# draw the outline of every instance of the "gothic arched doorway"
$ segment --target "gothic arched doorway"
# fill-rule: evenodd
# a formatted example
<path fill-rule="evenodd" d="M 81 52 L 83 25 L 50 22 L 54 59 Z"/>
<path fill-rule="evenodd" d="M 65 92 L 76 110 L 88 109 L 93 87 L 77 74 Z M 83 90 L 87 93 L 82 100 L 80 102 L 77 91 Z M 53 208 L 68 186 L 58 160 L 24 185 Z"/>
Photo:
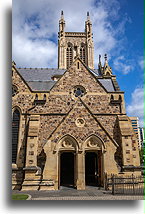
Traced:
<path fill-rule="evenodd" d="M 85 154 L 85 181 L 86 185 L 91 186 L 100 186 L 101 184 L 101 167 L 102 169 L 100 156 L 101 155 L 100 151 L 96 152 L 92 152 L 88 151 Z"/>
<path fill-rule="evenodd" d="M 105 151 L 105 147 L 104 144 L 100 138 L 95 135 L 91 135 L 85 142 L 85 147 L 84 145 L 85 153 L 85 181 L 86 185 L 93 186 L 102 186 L 103 184 L 104 165 L 103 162 L 103 151 Z"/>
<path fill-rule="evenodd" d="M 58 189 L 60 186 L 75 187 L 76 187 L 76 178 L 77 174 L 76 169 L 76 154 L 78 150 L 78 146 L 77 142 L 74 137 L 73 137 L 69 135 L 65 135 L 60 141 L 58 144 L 56 149 L 58 150 L 58 170 Z"/>
<path fill-rule="evenodd" d="M 74 168 L 75 162 L 75 154 L 72 152 L 62 152 L 60 155 L 60 186 L 74 187 L 75 181 L 74 183 L 75 177 L 74 179 L 75 171 L 75 166 Z"/>

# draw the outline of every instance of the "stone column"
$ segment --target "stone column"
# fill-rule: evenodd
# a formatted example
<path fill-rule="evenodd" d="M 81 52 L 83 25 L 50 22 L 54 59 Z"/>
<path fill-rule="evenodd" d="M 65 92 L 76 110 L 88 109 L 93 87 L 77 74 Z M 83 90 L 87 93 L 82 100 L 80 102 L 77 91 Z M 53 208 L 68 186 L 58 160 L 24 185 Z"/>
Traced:
<path fill-rule="evenodd" d="M 84 190 L 85 188 L 85 156 L 84 152 L 80 151 L 79 151 L 77 155 L 77 165 L 76 163 L 77 167 L 77 189 L 80 190 Z"/>
<path fill-rule="evenodd" d="M 40 121 L 40 116 L 38 115 L 31 115 L 30 118 L 29 123 L 29 127 L 27 141 L 26 159 L 26 164 L 24 169 L 25 173 L 25 177 L 24 181 L 22 185 L 22 190 L 38 190 L 39 187 L 41 170 L 38 166 L 37 168 L 37 150 L 39 125 Z"/>

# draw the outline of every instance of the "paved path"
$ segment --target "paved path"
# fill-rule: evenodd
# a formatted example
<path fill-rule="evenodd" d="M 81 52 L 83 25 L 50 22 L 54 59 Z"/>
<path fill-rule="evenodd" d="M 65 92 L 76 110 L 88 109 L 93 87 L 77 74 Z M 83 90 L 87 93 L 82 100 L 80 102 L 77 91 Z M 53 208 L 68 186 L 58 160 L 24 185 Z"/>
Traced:
<path fill-rule="evenodd" d="M 75 197 L 53 197 L 37 198 L 33 198 L 30 200 L 62 200 L 60 201 L 65 200 L 92 200 L 90 201 L 95 200 L 143 200 L 143 197 L 141 196 L 116 196 L 118 197 L 114 196 L 106 196 L 108 197 L 104 196 L 106 197 L 102 196 L 104 197 L 99 196 L 101 197 L 96 196 L 92 197 L 77 197 L 73 196 Z"/>
<path fill-rule="evenodd" d="M 65 187 L 61 187 L 61 189 L 56 191 L 14 191 L 13 189 L 13 193 L 24 193 L 28 194 L 32 196 L 31 200 L 143 200 L 144 198 L 143 196 L 117 195 L 112 195 L 110 191 L 106 191 L 102 188 L 94 187 L 87 187 L 86 190 L 78 190 L 70 188 Z"/>

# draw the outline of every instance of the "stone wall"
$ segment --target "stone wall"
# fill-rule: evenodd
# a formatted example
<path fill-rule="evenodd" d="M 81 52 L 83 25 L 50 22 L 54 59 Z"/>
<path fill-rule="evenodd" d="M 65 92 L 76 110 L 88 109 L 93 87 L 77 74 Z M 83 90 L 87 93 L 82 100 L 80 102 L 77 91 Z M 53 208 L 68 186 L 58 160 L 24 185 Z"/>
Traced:
<path fill-rule="evenodd" d="M 41 115 L 40 118 L 40 124 L 38 138 L 38 155 L 40 154 L 42 150 L 48 139 L 53 132 L 60 123 L 64 117 L 65 116 L 61 116 L 45 115 Z"/>
<path fill-rule="evenodd" d="M 13 97 L 12 102 L 13 112 L 17 107 L 21 113 L 19 139 L 18 146 L 17 165 L 13 173 L 13 182 L 15 187 L 17 182 L 18 189 L 21 186 L 20 181 L 23 177 L 23 173 L 22 169 L 27 165 L 30 165 L 27 154 L 32 154 L 32 151 L 28 151 L 28 144 L 31 144 L 35 137 L 35 148 L 33 152 L 33 158 L 34 168 L 25 172 L 25 181 L 23 189 L 29 189 L 34 178 L 37 184 L 38 177 L 42 176 L 44 171 L 47 179 L 48 177 L 46 167 L 50 165 L 45 163 L 51 158 L 55 162 L 54 167 L 57 162 L 58 157 L 56 153 L 54 154 L 55 149 L 63 137 L 67 135 L 72 136 L 78 144 L 79 151 L 78 156 L 82 158 L 79 161 L 82 167 L 83 165 L 84 155 L 83 151 L 86 140 L 92 135 L 97 136 L 105 144 L 106 152 L 104 155 L 104 171 L 109 174 L 114 173 L 119 173 L 122 166 L 131 164 L 134 166 L 139 166 L 139 156 L 136 137 L 131 128 L 131 123 L 125 115 L 123 92 L 118 92 L 110 93 L 105 90 L 99 82 L 87 68 L 77 59 L 73 64 L 57 82 L 50 91 L 42 93 L 34 92 L 31 91 L 25 82 L 13 67 L 12 83 L 18 87 L 18 93 Z M 85 94 L 80 100 L 74 96 L 74 86 L 82 86 L 85 90 Z M 40 100 L 46 93 L 46 101 L 42 104 L 34 104 L 34 100 L 37 93 Z M 37 132 L 36 136 L 30 136 L 30 129 L 35 129 L 32 124 L 37 125 Z M 53 173 L 52 178 L 56 179 L 55 188 L 58 189 L 58 173 Z M 122 103 L 118 102 L 119 98 L 119 94 L 122 98 Z M 111 95 L 114 95 L 114 102 L 111 102 Z M 45 148 L 49 143 L 48 154 Z M 41 168 L 41 173 L 37 175 L 39 167 Z M 27 186 L 27 179 L 30 179 L 29 186 Z M 84 188 L 84 183 L 79 186 L 79 188 Z M 37 118 L 37 122 L 33 120 L 33 116 Z M 85 170 L 81 168 L 77 170 Z M 37 189 L 39 185 L 35 188 Z"/>

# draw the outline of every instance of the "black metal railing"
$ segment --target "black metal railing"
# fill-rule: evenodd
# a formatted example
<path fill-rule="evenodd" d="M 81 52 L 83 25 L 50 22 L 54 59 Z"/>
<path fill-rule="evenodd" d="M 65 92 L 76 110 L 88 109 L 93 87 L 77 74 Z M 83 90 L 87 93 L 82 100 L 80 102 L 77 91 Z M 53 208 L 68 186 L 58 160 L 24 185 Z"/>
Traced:
<path fill-rule="evenodd" d="M 114 174 L 109 177 L 108 177 L 106 173 L 105 178 L 105 189 L 107 190 L 111 190 L 113 195 L 116 194 L 133 195 L 144 195 L 145 191 L 145 186 L 144 188 L 145 180 L 145 176 L 136 176 L 132 174 L 133 175 L 127 176 L 122 176 L 114 175 Z"/>

